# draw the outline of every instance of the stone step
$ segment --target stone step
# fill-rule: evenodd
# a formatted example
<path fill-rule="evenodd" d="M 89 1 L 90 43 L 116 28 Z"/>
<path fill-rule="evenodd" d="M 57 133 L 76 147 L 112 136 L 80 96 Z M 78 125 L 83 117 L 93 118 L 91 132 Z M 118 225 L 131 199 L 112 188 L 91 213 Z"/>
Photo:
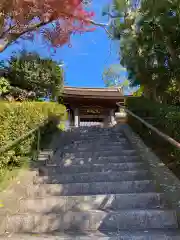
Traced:
<path fill-rule="evenodd" d="M 117 155 L 118 154 L 115 155 L 115 152 L 108 150 L 103 151 L 108 154 L 110 155 L 108 156 L 116 156 L 122 155 L 120 154 L 125 155 L 137 155 L 137 151 L 133 149 L 123 149 L 117 153 L 119 154 Z M 94 153 L 98 155 L 98 151 L 95 150 Z"/>
<path fill-rule="evenodd" d="M 123 131 L 118 131 L 118 132 L 116 131 L 101 129 L 97 131 L 95 130 L 96 131 L 91 131 L 88 129 L 86 130 L 84 130 L 80 132 L 76 132 L 78 136 L 97 135 L 102 134 L 104 136 L 117 135 L 124 136 L 124 135 Z"/>
<path fill-rule="evenodd" d="M 71 139 L 71 143 L 74 144 L 80 145 L 83 144 L 91 143 L 91 144 L 95 141 L 97 141 L 99 143 L 101 142 L 103 144 L 109 143 L 109 141 L 113 144 L 119 144 L 123 141 L 129 141 L 125 138 L 113 138 L 115 139 L 109 138 L 103 138 L 98 136 L 98 137 L 91 138 L 81 139 Z"/>
<path fill-rule="evenodd" d="M 112 151 L 118 153 L 122 151 L 123 150 L 133 150 L 131 145 L 129 144 L 121 144 L 121 146 L 114 146 L 108 145 L 103 147 L 97 146 L 96 149 L 101 152 L 107 151 L 111 151 L 112 153 Z"/>
<path fill-rule="evenodd" d="M 116 153 L 118 153 L 122 151 L 123 150 L 133 150 L 131 146 L 128 144 L 121 144 L 121 146 L 114 146 L 108 145 L 110 146 L 102 147 L 98 146 L 98 144 L 97 144 L 92 147 L 92 146 L 81 147 L 73 146 L 68 146 L 68 147 L 63 149 L 64 152 L 80 152 L 97 151 L 98 148 L 98 152 L 111 151 L 112 153 L 112 151 Z"/>
<path fill-rule="evenodd" d="M 156 191 L 154 182 L 151 180 L 141 180 L 137 181 L 132 181 L 110 182 L 103 182 L 81 183 L 59 184 L 45 184 L 35 185 L 26 189 L 27 198 L 32 196 L 35 197 L 56 196 L 68 196 L 89 195 L 108 194 L 129 193 L 135 193 L 152 192 Z"/>
<path fill-rule="evenodd" d="M 114 144 L 120 144 L 122 142 L 128 142 L 129 144 L 129 140 L 125 137 L 121 137 L 117 138 L 118 137 L 113 138 L 105 137 L 104 138 L 101 136 L 97 136 L 96 138 L 95 136 L 93 140 L 99 140 L 97 141 L 101 144 L 105 144 L 108 143 L 109 140 L 111 140 L 111 143 Z M 77 144 L 85 144 L 86 142 L 86 141 L 82 141 L 82 139 L 75 139 L 71 141 Z M 86 137 L 87 142 L 89 139 L 91 140 L 91 138 L 87 138 Z"/>
<path fill-rule="evenodd" d="M 51 240 L 179 240 L 180 238 L 180 231 L 178 230 L 151 230 L 145 231 L 141 230 L 143 231 L 121 231 L 118 233 L 114 233 L 110 232 L 108 235 L 107 231 L 105 234 L 97 232 L 90 233 L 88 232 L 80 233 L 76 232 L 72 232 L 65 234 L 59 233 L 59 235 L 56 231 L 56 234 L 9 234 L 8 237 L 1 237 L 1 240 L 13 239 L 14 240 L 42 240 L 46 239 Z"/>
<path fill-rule="evenodd" d="M 100 147 L 102 149 L 107 147 L 111 148 L 115 148 L 114 149 L 119 147 L 120 148 L 124 147 L 125 146 L 129 146 L 130 149 L 132 149 L 131 143 L 130 145 L 128 142 L 120 142 L 117 144 L 118 143 L 115 144 L 108 141 L 106 142 L 108 143 L 106 143 L 100 144 L 102 143 L 97 143 L 99 149 Z"/>
<path fill-rule="evenodd" d="M 76 150 L 67 151 L 63 151 L 63 156 L 70 156 L 83 157 L 88 156 L 86 157 L 90 156 L 91 157 L 92 155 L 97 157 L 101 157 L 105 156 L 103 157 L 118 156 L 137 156 L 137 152 L 134 150 L 129 150 L 131 149 L 127 150 L 123 149 L 121 151 L 115 152 L 108 150 L 109 151 L 98 152 L 95 148 L 94 151 L 80 152 L 74 151 Z"/>
<path fill-rule="evenodd" d="M 175 211 L 169 210 L 127 210 L 116 212 L 92 211 L 90 211 L 79 211 L 77 212 L 73 211 L 69 211 L 63 214 L 55 214 L 51 213 L 39 214 L 37 213 L 12 215 L 5 218 L 1 225 L 0 230 L 2 234 L 4 229 L 9 232 L 20 232 L 49 233 L 55 231 L 65 231 L 69 230 L 84 231 L 96 231 L 98 230 L 102 232 L 109 231 L 132 230 L 164 229 L 178 229 L 177 218 Z"/>
<path fill-rule="evenodd" d="M 94 140 L 92 143 L 92 141 L 90 142 L 86 141 L 88 142 L 84 141 L 72 141 L 71 145 L 72 144 L 83 147 L 89 144 L 89 145 L 93 145 L 94 144 Z M 114 146 L 119 146 L 123 143 L 129 143 L 127 139 L 120 139 L 117 141 L 118 140 L 114 141 L 111 141 L 111 145 Z M 97 141 L 99 146 L 107 146 L 107 143 L 109 146 L 109 140 L 103 140 L 105 139 L 101 140 L 101 142 Z"/>
<path fill-rule="evenodd" d="M 47 173 L 50 177 L 51 174 L 57 173 L 62 174 L 60 173 L 66 174 L 64 173 L 69 174 L 91 172 L 103 172 L 122 171 L 126 171 L 143 170 L 147 170 L 148 168 L 149 167 L 142 162 L 132 162 L 116 163 L 98 164 L 88 163 L 90 164 L 84 164 L 74 165 L 70 162 L 71 163 L 67 163 L 67 165 L 59 166 L 59 164 L 54 163 L 50 164 L 46 167 L 47 169 Z"/>
<path fill-rule="evenodd" d="M 60 173 L 55 174 L 51 174 L 47 176 L 37 177 L 34 179 L 34 183 L 45 183 L 49 184 L 53 183 L 55 184 L 78 183 L 98 182 L 115 182 L 124 181 L 143 180 L 147 180 L 151 179 L 151 177 L 150 173 L 146 170 L 141 170 L 137 171 L 125 171 L 117 172 L 119 171 L 109 172 L 94 172 L 88 173 L 68 174 L 58 174 Z"/>
<path fill-rule="evenodd" d="M 59 165 L 67 165 L 68 163 L 73 165 L 76 164 L 76 165 L 83 164 L 88 164 L 92 163 L 97 164 L 120 163 L 133 162 L 137 162 L 141 159 L 137 156 L 114 156 L 106 157 L 108 156 L 102 157 L 94 157 L 96 156 L 88 157 L 80 157 L 82 158 L 72 156 L 71 157 L 67 157 L 59 158 L 61 157 L 56 157 L 48 161 L 48 164 L 55 163 Z"/>
<path fill-rule="evenodd" d="M 64 213 L 70 210 L 75 211 L 99 210 L 107 211 L 112 210 L 114 211 L 126 209 L 162 209 L 168 206 L 166 202 L 165 202 L 163 194 L 157 193 L 140 193 L 136 194 L 127 194 L 105 195 L 81 196 L 71 196 L 67 197 L 53 196 L 44 198 L 40 198 L 20 199 L 20 207 L 18 213 L 32 212 L 41 213 L 45 213 L 49 212 L 54 213 Z"/>
<path fill-rule="evenodd" d="M 172 210 L 152 210 L 146 209 L 148 210 L 125 210 L 112 213 L 109 213 L 103 220 L 100 226 L 99 225 L 99 230 L 104 231 L 107 229 L 111 229 L 112 231 L 125 230 L 136 230 L 145 229 L 143 230 L 152 229 L 158 229 L 162 228 L 166 229 L 167 228 L 178 229 L 178 222 L 176 214 L 176 212 Z"/>
<path fill-rule="evenodd" d="M 82 144 L 90 142 L 91 143 L 96 142 L 101 143 L 105 142 L 104 143 L 110 142 L 109 141 L 113 143 L 114 142 L 124 142 L 124 141 L 128 142 L 127 138 L 121 138 L 113 137 L 115 138 L 107 137 L 103 138 L 103 137 L 99 135 L 97 136 L 82 138 L 72 139 L 73 142 L 78 144 Z"/>
<path fill-rule="evenodd" d="M 105 150 L 111 151 L 109 150 L 114 151 L 114 150 L 117 151 L 118 149 L 125 150 L 133 150 L 131 145 L 127 143 L 122 143 L 118 145 L 114 145 L 110 144 L 111 145 L 105 144 L 107 145 L 101 145 L 97 143 L 99 142 L 95 142 L 92 144 L 88 143 L 88 144 L 81 146 L 83 145 L 71 144 L 69 145 L 64 147 L 63 150 L 64 151 L 68 151 L 68 150 L 72 151 L 73 150 L 82 151 L 86 151 L 90 150 L 91 151 L 95 149 L 97 149 L 101 151 Z"/>
<path fill-rule="evenodd" d="M 81 135 L 76 138 L 77 141 L 82 141 L 91 140 L 95 141 L 94 140 L 100 139 L 100 135 L 98 134 L 89 135 L 91 134 L 87 135 Z"/>
<path fill-rule="evenodd" d="M 99 162 L 105 163 L 112 162 L 110 163 L 126 162 L 130 162 L 137 161 L 141 158 L 138 156 L 133 156 L 123 155 L 125 156 L 121 155 L 123 156 L 103 156 L 95 157 L 95 160 L 93 160 L 98 162 L 96 163 L 101 163 Z"/>
<path fill-rule="evenodd" d="M 87 132 L 89 133 L 85 132 L 83 133 L 79 133 L 81 134 L 75 135 L 79 138 L 83 138 L 96 137 L 106 138 L 110 139 L 108 138 L 113 138 L 117 137 L 119 138 L 123 137 L 124 139 L 125 135 L 121 132 L 116 133 L 108 132 L 100 132 L 102 133 L 96 132 L 91 132 L 93 133 Z"/>
<path fill-rule="evenodd" d="M 131 146 L 127 140 L 125 141 L 114 142 L 110 142 L 111 144 L 109 145 L 109 141 L 106 142 L 98 141 L 95 140 L 94 142 L 86 142 L 79 144 L 73 142 L 71 145 L 71 146 L 78 147 L 93 147 L 97 145 L 100 147 L 107 147 L 107 145 L 110 146 L 115 147 L 120 147 L 126 145 L 124 144 Z"/>

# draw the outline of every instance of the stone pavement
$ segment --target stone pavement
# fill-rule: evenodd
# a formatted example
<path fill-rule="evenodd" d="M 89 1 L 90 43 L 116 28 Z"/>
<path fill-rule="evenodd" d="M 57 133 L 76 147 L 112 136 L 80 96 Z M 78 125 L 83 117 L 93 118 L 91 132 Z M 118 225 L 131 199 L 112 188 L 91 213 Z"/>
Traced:
<path fill-rule="evenodd" d="M 34 177 L 34 184 L 29 185 L 25 192 L 25 196 L 20 201 L 18 212 L 12 214 L 10 213 L 2 219 L 0 226 L 1 239 L 27 239 L 31 240 L 46 239 L 72 239 L 87 240 L 91 239 L 112 240 L 176 240 L 180 239 L 180 234 L 177 214 L 176 210 L 172 208 L 163 192 L 160 191 L 150 171 L 150 166 L 140 156 L 122 130 L 115 127 L 109 128 L 92 127 L 84 128 L 75 129 L 67 134 L 65 144 L 60 144 L 54 155 L 46 162 L 46 166 L 39 171 L 40 175 Z M 61 138 L 57 138 L 59 142 Z"/>

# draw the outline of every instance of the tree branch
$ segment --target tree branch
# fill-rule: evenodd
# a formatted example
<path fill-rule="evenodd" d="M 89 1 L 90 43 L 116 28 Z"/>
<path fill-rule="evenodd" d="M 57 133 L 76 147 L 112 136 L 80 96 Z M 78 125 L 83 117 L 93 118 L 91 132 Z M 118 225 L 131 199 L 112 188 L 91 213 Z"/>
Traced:
<path fill-rule="evenodd" d="M 31 32 L 40 28 L 41 27 L 42 27 L 52 22 L 54 20 L 51 19 L 45 22 L 40 22 L 36 24 L 31 25 L 28 27 L 27 25 L 27 28 L 25 30 L 18 33 L 19 32 L 11 33 L 15 36 L 17 36 L 17 38 L 29 32 Z"/>
<path fill-rule="evenodd" d="M 88 19 L 89 20 L 85 20 L 93 25 L 103 27 L 108 27 L 109 24 L 107 23 L 99 23 L 94 21 L 94 20 Z"/>
<path fill-rule="evenodd" d="M 102 27 L 111 38 L 113 38 L 113 35 L 109 32 L 107 28 L 109 25 L 108 23 L 99 23 L 92 20 L 86 20 L 93 25 L 97 26 Z"/>
<path fill-rule="evenodd" d="M 23 35 L 29 32 L 31 32 L 50 23 L 51 22 L 53 21 L 51 20 L 49 20 L 45 22 L 41 22 L 36 24 L 31 25 L 24 30 L 19 32 L 10 33 L 8 34 L 7 32 L 7 36 L 3 39 L 1 40 L 4 42 L 0 43 L 0 52 L 3 52 L 12 42 L 16 40 Z"/>
<path fill-rule="evenodd" d="M 0 34 L 0 39 L 4 38 L 8 33 L 8 32 L 14 28 L 16 26 L 14 25 L 12 26 L 10 26 L 7 30 L 3 31 L 1 35 Z"/>
<path fill-rule="evenodd" d="M 115 16 L 109 12 L 105 13 L 107 15 L 112 19 L 121 18 L 123 16 L 119 15 L 115 15 Z"/>
<path fill-rule="evenodd" d="M 2 39 L 2 43 L 0 42 L 0 53 L 4 51 L 12 42 L 16 40 L 23 35 L 29 32 L 31 32 L 44 26 L 45 26 L 50 23 L 53 22 L 53 19 L 50 18 L 48 21 L 39 22 L 39 23 L 28 26 L 27 27 L 25 30 L 18 32 L 9 32 L 8 34 L 8 31 L 13 29 L 15 27 L 14 25 L 12 29 L 9 29 L 3 33 L 0 37 L 0 41 Z M 102 27 L 111 38 L 113 38 L 113 35 L 109 32 L 107 28 L 109 25 L 109 23 L 100 23 L 93 21 L 95 20 L 87 19 L 88 20 L 81 19 L 84 21 L 96 26 Z M 76 18 L 80 20 L 79 18 L 75 16 L 70 14 L 62 13 L 63 15 Z"/>

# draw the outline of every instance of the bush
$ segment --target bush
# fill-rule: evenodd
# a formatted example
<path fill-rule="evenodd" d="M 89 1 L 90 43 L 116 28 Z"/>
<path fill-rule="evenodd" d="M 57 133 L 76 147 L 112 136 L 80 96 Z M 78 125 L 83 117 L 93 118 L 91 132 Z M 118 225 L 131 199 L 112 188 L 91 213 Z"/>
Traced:
<path fill-rule="evenodd" d="M 173 138 L 180 143 L 180 107 L 176 106 L 161 104 L 145 98 L 143 97 L 132 97 L 128 98 L 126 102 L 127 108 L 137 115 L 144 119 L 155 127 L 159 130 Z M 138 120 L 133 117 L 129 116 L 128 121 L 129 125 L 133 128 L 133 130 L 139 134 L 145 142 L 148 145 L 159 152 L 164 153 L 163 157 L 167 157 L 166 162 L 170 162 L 178 166 L 180 162 L 179 159 L 180 155 L 180 151 L 165 140 L 149 129 L 145 126 Z"/>
<path fill-rule="evenodd" d="M 58 123 L 57 119 L 60 120 L 65 120 L 66 116 L 65 111 L 65 107 L 56 103 L 38 102 L 22 102 L 24 103 L 14 102 L 10 103 L 4 102 L 0 102 L 0 148 L 4 147 L 20 137 L 26 134 L 31 130 L 42 123 L 47 119 L 49 120 L 45 126 L 41 128 L 41 132 L 46 130 L 46 129 L 50 130 L 54 125 Z M 36 143 L 36 139 L 37 133 L 36 133 L 29 137 L 19 144 L 17 145 L 7 152 L 0 155 L 0 169 L 5 167 L 11 168 L 15 166 L 19 167 L 22 163 L 24 157 L 28 157 L 32 153 L 34 144 Z"/>
<path fill-rule="evenodd" d="M 127 105 L 129 109 L 135 113 L 137 115 L 147 120 L 148 121 L 153 125 L 168 135 L 169 135 L 178 141 L 180 141 L 180 127 L 179 129 L 180 123 L 180 107 L 169 105 L 162 104 L 155 102 L 152 101 L 143 97 L 133 97 L 135 98 L 131 98 L 127 99 L 126 105 Z"/>

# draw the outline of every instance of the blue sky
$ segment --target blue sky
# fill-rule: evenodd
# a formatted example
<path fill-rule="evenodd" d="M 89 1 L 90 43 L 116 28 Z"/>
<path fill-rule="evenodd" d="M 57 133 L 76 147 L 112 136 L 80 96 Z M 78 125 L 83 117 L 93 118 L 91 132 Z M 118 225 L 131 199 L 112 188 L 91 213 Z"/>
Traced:
<path fill-rule="evenodd" d="M 119 43 L 114 41 L 109 40 L 107 35 L 103 28 L 97 28 L 94 32 L 86 33 L 82 35 L 78 35 L 72 36 L 71 43 L 73 47 L 64 46 L 56 50 L 56 53 L 50 52 L 46 47 L 39 43 L 33 43 L 25 41 L 21 41 L 19 45 L 15 44 L 10 47 L 0 55 L 0 60 L 8 59 L 11 55 L 13 51 L 18 51 L 24 48 L 30 51 L 35 50 L 43 56 L 50 57 L 58 61 L 62 60 L 65 64 L 64 68 L 65 70 L 65 79 L 68 85 L 72 86 L 93 87 L 104 87 L 104 83 L 102 79 L 102 75 L 104 68 L 110 65 L 119 63 Z M 91 8 L 95 13 L 95 20 L 101 22 L 107 22 L 106 17 L 102 17 L 102 8 L 111 0 L 93 0 Z M 123 76 L 126 73 L 122 73 Z"/>

